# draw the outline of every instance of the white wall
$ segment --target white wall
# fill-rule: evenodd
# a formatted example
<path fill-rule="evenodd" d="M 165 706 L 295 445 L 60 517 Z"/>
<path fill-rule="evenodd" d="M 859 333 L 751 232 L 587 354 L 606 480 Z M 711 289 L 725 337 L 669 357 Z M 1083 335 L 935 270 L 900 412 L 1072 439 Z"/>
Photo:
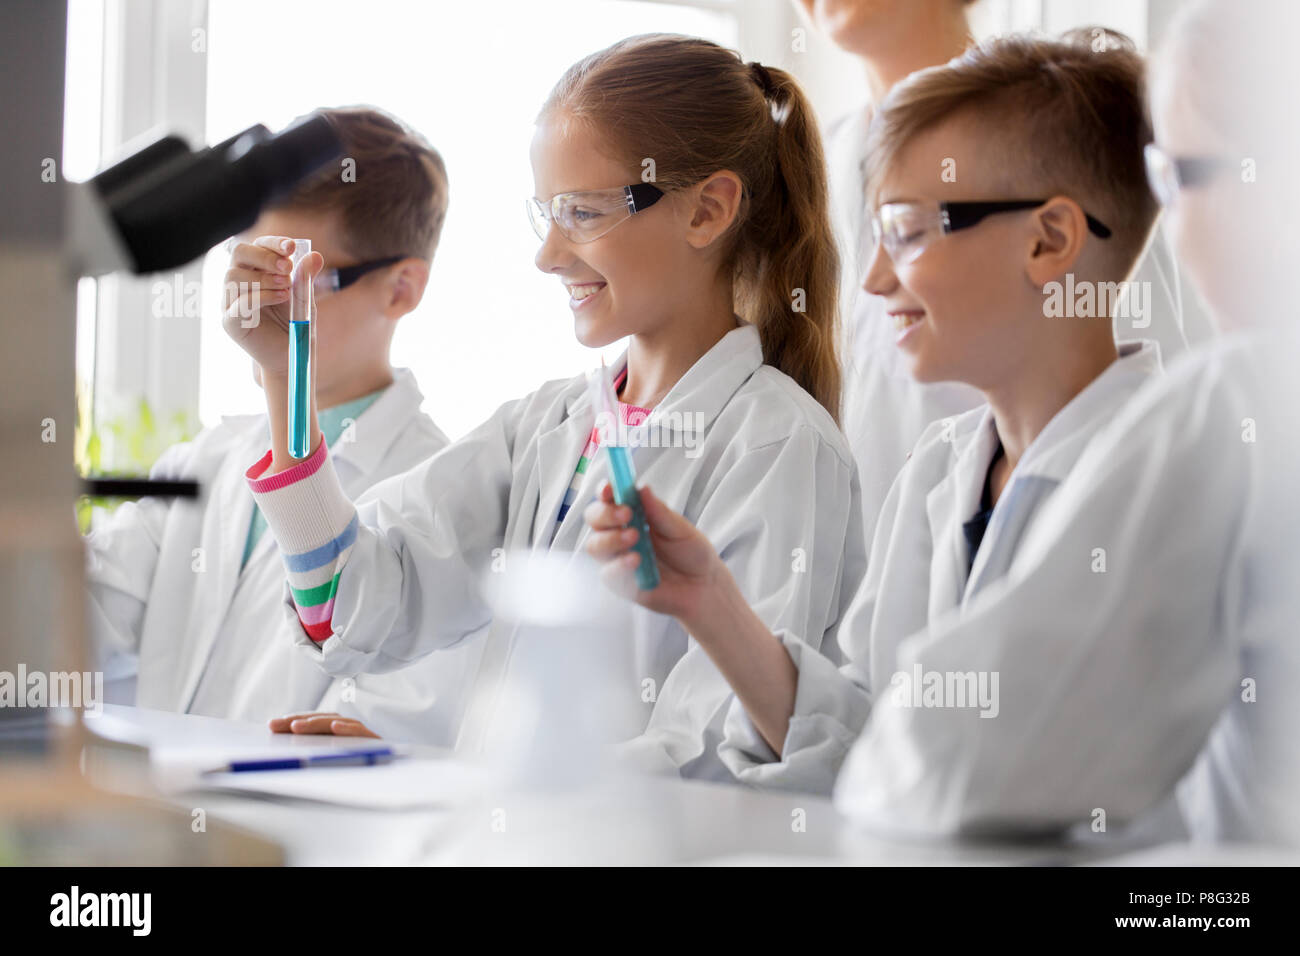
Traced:
<path fill-rule="evenodd" d="M 315 2 L 305 22 L 300 5 L 270 5 L 259 0 L 211 0 L 208 138 L 215 141 L 256 121 L 275 129 L 316 106 L 371 103 L 394 113 L 424 133 L 445 157 L 451 186 L 450 208 L 424 303 L 402 321 L 394 343 L 394 362 L 413 367 L 426 395 L 426 409 L 453 438 L 467 432 L 504 401 L 523 394 L 547 379 L 575 374 L 591 366 L 595 357 L 575 341 L 567 298 L 557 280 L 540 274 L 532 262 L 539 244 L 526 219 L 523 201 L 534 193 L 528 155 L 533 118 L 552 85 L 571 62 L 622 37 L 652 29 L 694 33 L 735 44 L 734 20 L 725 14 L 661 4 L 573 0 L 543 3 L 473 4 L 417 4 L 372 0 L 360 8 L 350 0 Z M 215 293 L 203 321 L 202 414 L 210 422 L 218 412 L 259 410 L 262 406 L 242 353 L 221 333 Z M 215 251 L 205 264 L 204 275 L 218 288 L 226 256 Z M 286 81 L 277 89 L 268 81 L 272 70 Z"/>
<path fill-rule="evenodd" d="M 452 436 L 462 435 L 500 404 L 548 379 L 582 371 L 596 359 L 574 341 L 565 295 L 532 265 L 537 243 L 523 215 L 523 200 L 533 192 L 527 151 L 534 114 L 553 82 L 572 61 L 625 35 L 656 30 L 695 33 L 739 49 L 743 56 L 790 69 L 800 78 L 824 122 L 857 105 L 865 98 L 865 80 L 859 65 L 812 29 L 793 0 L 504 0 L 494 3 L 323 0 L 309 6 L 262 0 L 109 0 L 102 15 L 107 47 L 103 64 L 101 155 L 111 155 L 131 136 L 158 123 L 211 143 L 258 121 L 275 130 L 316 106 L 371 102 L 393 112 L 424 132 L 446 157 L 451 183 L 451 206 L 425 301 L 398 329 L 393 359 L 415 369 L 427 396 L 426 408 Z M 106 403 L 139 390 L 164 412 L 197 405 L 205 424 L 222 414 L 259 411 L 262 403 L 243 355 L 220 331 L 218 292 L 226 254 L 215 250 L 203 264 L 203 317 L 152 318 L 139 281 L 101 282 L 95 360 L 96 385 Z M 1147 44 L 1149 19 L 1160 25 L 1167 1 L 1097 0 L 979 0 L 969 12 L 977 37 L 1038 26 L 1052 32 L 1078 25 L 1104 22 Z M 69 157 L 90 155 L 83 144 L 96 117 L 81 110 L 69 126 Z M 99 6 L 90 0 L 72 0 L 71 19 L 83 21 Z M 191 48 L 191 31 L 205 25 L 206 52 L 197 56 Z"/>

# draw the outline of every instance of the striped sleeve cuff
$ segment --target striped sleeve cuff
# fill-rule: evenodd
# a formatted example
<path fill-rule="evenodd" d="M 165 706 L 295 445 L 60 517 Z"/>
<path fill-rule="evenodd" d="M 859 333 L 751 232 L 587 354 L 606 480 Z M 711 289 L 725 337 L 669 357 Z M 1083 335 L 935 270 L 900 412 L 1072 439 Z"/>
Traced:
<path fill-rule="evenodd" d="M 272 461 L 271 451 L 245 472 L 248 483 L 258 505 L 280 547 L 299 620 L 310 640 L 320 643 L 332 636 L 332 611 L 340 577 L 356 539 L 358 527 L 357 512 L 340 485 L 327 450 L 323 439 L 311 456 L 288 470 L 262 478 Z"/>

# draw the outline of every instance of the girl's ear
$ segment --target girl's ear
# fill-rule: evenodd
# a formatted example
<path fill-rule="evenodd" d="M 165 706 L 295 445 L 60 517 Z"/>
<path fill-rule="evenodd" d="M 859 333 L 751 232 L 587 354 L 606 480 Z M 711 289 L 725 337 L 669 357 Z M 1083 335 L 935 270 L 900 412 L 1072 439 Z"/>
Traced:
<path fill-rule="evenodd" d="M 1082 251 L 1088 232 L 1085 213 L 1076 201 L 1058 195 L 1031 213 L 1032 230 L 1030 254 L 1026 264 L 1028 280 L 1037 288 L 1041 288 L 1051 281 L 1058 280 L 1073 268 Z"/>
<path fill-rule="evenodd" d="M 743 186 L 739 176 L 728 170 L 722 170 L 712 174 L 692 189 L 691 196 L 690 216 L 686 237 L 689 244 L 696 249 L 704 249 L 729 230 L 737 217 L 743 195 Z"/>

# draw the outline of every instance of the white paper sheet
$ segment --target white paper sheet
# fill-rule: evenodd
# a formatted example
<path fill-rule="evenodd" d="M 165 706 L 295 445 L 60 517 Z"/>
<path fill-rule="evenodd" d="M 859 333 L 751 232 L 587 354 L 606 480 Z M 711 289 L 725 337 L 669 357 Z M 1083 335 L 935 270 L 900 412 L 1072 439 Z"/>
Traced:
<path fill-rule="evenodd" d="M 487 787 L 488 776 L 482 768 L 450 759 L 402 758 L 387 764 L 361 767 L 320 767 L 297 770 L 210 774 L 197 779 L 195 789 L 216 790 L 361 808 L 394 810 L 459 806 L 471 801 Z"/>

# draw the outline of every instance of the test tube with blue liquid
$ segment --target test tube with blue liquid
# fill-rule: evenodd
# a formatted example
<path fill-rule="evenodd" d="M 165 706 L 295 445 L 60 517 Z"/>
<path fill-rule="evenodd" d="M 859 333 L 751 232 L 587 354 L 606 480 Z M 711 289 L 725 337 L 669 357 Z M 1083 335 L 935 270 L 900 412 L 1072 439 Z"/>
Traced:
<path fill-rule="evenodd" d="M 617 398 L 614 392 L 608 368 L 602 360 L 601 368 L 593 374 L 591 381 L 593 404 L 600 433 L 600 444 L 605 448 L 610 471 L 610 481 L 615 502 L 630 509 L 632 516 L 628 526 L 636 529 L 640 533 L 632 549 L 641 557 L 635 571 L 637 585 L 640 590 L 653 590 L 660 584 L 660 578 L 650 536 L 650 531 L 636 483 L 636 479 L 629 448 L 619 443 L 617 426 L 620 421 Z"/>
<path fill-rule="evenodd" d="M 304 239 L 295 239 L 292 254 L 288 366 L 290 375 L 288 419 L 289 454 L 296 459 L 305 459 L 311 454 L 310 439 L 310 412 L 312 397 L 312 351 L 314 316 L 312 282 L 305 270 L 305 261 L 311 252 L 311 241 Z"/>

